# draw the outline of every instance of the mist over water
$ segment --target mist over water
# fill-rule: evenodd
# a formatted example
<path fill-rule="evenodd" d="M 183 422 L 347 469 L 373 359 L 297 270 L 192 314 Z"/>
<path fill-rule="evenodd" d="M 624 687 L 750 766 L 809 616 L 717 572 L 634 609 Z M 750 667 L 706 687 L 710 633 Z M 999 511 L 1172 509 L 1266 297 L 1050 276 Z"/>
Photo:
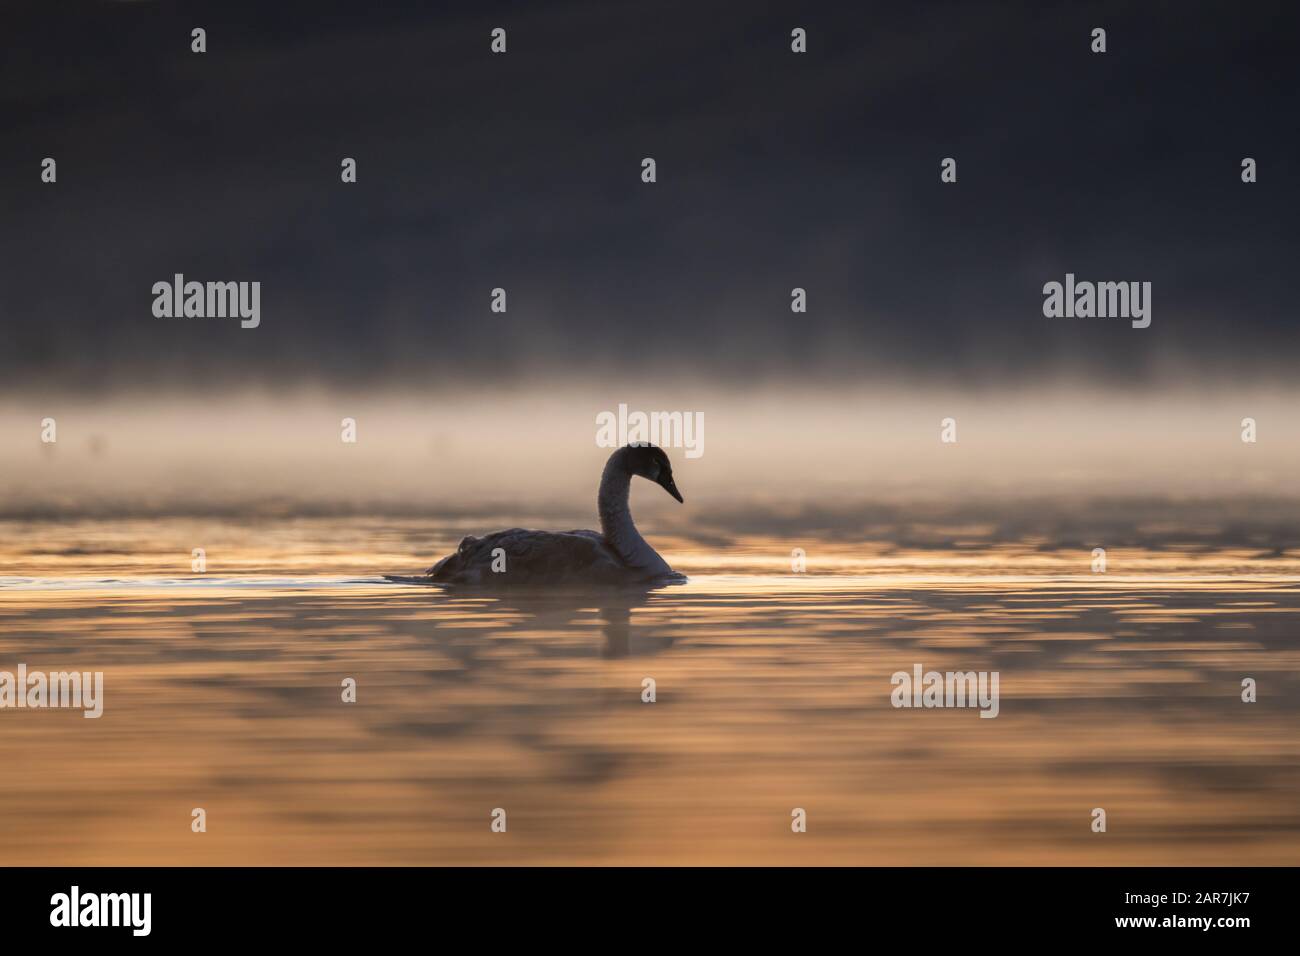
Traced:
<path fill-rule="evenodd" d="M 453 514 L 506 506 L 536 513 L 592 513 L 597 478 L 609 451 L 596 445 L 597 415 L 626 403 L 633 409 L 676 409 L 702 416 L 705 431 L 698 459 L 669 446 L 687 506 L 650 494 L 633 494 L 638 516 L 697 522 L 744 510 L 780 523 L 798 511 L 829 512 L 926 501 L 964 513 L 981 500 L 1044 497 L 1075 500 L 1100 498 L 1168 502 L 1213 498 L 1229 502 L 1292 498 L 1300 465 L 1300 431 L 1294 391 L 1248 387 L 1160 392 L 1078 388 L 969 391 L 784 384 L 743 390 L 627 383 L 576 387 L 557 381 L 546 387 L 451 389 L 422 392 L 148 393 L 90 400 L 67 396 L 10 401 L 0 413 L 0 433 L 6 452 L 0 512 L 11 517 L 202 513 L 255 514 L 406 513 Z M 40 422 L 49 416 L 58 423 L 58 442 L 42 444 Z M 1242 418 L 1257 421 L 1258 442 L 1242 442 Z M 941 421 L 954 419 L 957 442 L 940 442 Z M 356 421 L 356 443 L 341 440 L 344 418 Z"/>
<path fill-rule="evenodd" d="M 0 420 L 7 448 L 0 537 L 0 659 L 39 668 L 92 667 L 105 673 L 105 718 L 71 736 L 60 718 L 16 723 L 0 740 L 0 761 L 59 748 L 64 766 L 100 781 L 89 816 L 68 769 L 27 776 L 0 789 L 0 815 L 25 821 L 10 849 L 54 863 L 1088 863 L 1280 863 L 1296 858 L 1295 700 L 1300 699 L 1300 508 L 1292 395 L 1264 389 L 1150 394 L 1090 390 L 961 392 L 775 387 L 737 391 L 617 386 L 546 390 L 178 395 L 10 403 Z M 384 583 L 381 574 L 417 575 L 467 535 L 512 526 L 595 527 L 595 485 L 608 450 L 596 446 L 596 416 L 619 405 L 703 413 L 704 455 L 668 449 L 685 505 L 638 481 L 631 500 L 640 528 L 688 583 L 652 592 L 472 595 Z M 1000 672 L 1001 700 L 995 720 L 968 710 L 902 711 L 890 707 L 891 673 L 925 669 Z M 183 821 L 190 806 L 205 806 L 219 838 L 193 843 Z M 1124 825 L 1089 841 L 1087 813 L 1099 804 Z M 486 812 L 502 805 L 511 814 L 511 842 L 492 842 Z M 1243 675 L 1266 687 L 1267 707 L 1238 701 Z M 808 838 L 788 839 L 792 806 L 809 811 Z M 357 679 L 358 704 L 339 704 L 339 683 Z M 42 445 L 39 421 L 56 417 L 59 441 Z M 1261 441 L 1240 441 L 1244 416 L 1257 419 Z M 957 443 L 939 441 L 945 417 L 956 418 Z M 659 684 L 655 704 L 639 698 L 646 676 Z M 341 441 L 342 418 L 356 420 L 356 444 Z M 1106 549 L 1107 571 L 1094 572 L 1096 547 Z"/>

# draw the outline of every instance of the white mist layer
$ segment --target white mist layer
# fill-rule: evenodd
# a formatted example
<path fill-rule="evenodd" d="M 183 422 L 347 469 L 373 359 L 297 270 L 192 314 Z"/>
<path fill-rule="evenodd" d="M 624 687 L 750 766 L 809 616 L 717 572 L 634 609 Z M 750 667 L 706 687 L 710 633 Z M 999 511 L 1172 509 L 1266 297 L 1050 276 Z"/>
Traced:
<path fill-rule="evenodd" d="M 277 511 L 389 508 L 453 512 L 490 506 L 553 507 L 594 512 L 595 488 L 609 450 L 597 445 L 597 416 L 626 403 L 631 410 L 696 412 L 704 418 L 702 456 L 690 460 L 681 449 L 668 449 L 686 503 L 764 501 L 775 507 L 929 498 L 952 500 L 977 496 L 1294 496 L 1300 448 L 1296 395 L 1268 390 L 1149 395 L 1071 391 L 912 393 L 900 389 L 802 390 L 788 385 L 746 392 L 610 386 L 582 394 L 558 390 L 379 396 L 303 393 L 289 398 L 242 394 L 202 399 L 168 396 L 10 404 L 0 414 L 4 513 L 178 512 L 273 505 Z M 633 511 L 669 513 L 680 506 L 649 486 L 633 490 Z M 1242 419 L 1255 419 L 1257 442 L 1242 442 Z M 956 420 L 956 443 L 941 442 L 942 421 Z M 42 420 L 55 419 L 56 443 L 42 443 Z M 341 440 L 345 417 L 356 420 L 356 443 Z"/>

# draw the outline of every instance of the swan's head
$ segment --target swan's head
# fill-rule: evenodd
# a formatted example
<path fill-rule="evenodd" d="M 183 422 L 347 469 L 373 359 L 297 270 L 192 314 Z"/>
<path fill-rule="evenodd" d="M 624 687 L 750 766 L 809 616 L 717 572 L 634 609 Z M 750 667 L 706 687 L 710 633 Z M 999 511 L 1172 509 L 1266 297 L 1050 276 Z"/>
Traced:
<path fill-rule="evenodd" d="M 659 447 L 647 444 L 633 444 L 626 447 L 627 465 L 631 473 L 645 478 L 659 485 L 680 503 L 683 499 L 674 482 L 671 465 L 665 452 Z"/>

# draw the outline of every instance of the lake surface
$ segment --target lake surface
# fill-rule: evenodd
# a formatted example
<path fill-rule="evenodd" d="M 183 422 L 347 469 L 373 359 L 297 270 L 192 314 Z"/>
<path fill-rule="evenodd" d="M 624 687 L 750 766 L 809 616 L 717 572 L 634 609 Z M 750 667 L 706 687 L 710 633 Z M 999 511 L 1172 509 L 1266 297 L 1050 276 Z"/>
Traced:
<path fill-rule="evenodd" d="M 462 595 L 383 582 L 382 573 L 414 574 L 454 547 L 460 535 L 516 523 L 483 515 L 472 519 L 296 518 L 0 522 L 0 669 L 104 671 L 104 716 L 94 721 L 73 710 L 0 710 L 0 808 L 7 862 L 30 864 L 1297 864 L 1300 851 L 1300 554 L 1247 542 L 1111 548 L 1106 573 L 1092 573 L 1090 548 L 1029 534 L 1009 538 L 934 526 L 928 535 L 870 541 L 737 530 L 725 538 L 679 526 L 648 535 L 690 582 L 645 594 Z M 981 720 L 978 710 L 894 708 L 891 674 L 923 670 L 999 672 L 999 716 Z M 206 810 L 207 833 L 191 832 L 192 809 Z M 1091 832 L 1094 807 L 1107 811 L 1107 833 Z M 1245 677 L 1257 680 L 1258 702 L 1240 700 Z M 807 811 L 807 833 L 791 832 L 793 809 Z M 792 548 L 807 552 L 807 571 L 791 571 Z M 507 832 L 491 832 L 494 809 L 506 810 Z M 356 679 L 357 702 L 342 701 L 344 679 Z M 190 570 L 196 547 L 205 549 L 206 572 Z M 645 679 L 654 679 L 656 701 L 642 702 Z"/>

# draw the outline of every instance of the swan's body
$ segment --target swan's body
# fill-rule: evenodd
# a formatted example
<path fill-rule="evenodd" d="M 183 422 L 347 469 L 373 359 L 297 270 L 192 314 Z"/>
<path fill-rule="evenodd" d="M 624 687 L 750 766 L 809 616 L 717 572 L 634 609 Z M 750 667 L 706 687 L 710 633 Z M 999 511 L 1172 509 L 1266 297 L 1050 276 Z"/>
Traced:
<path fill-rule="evenodd" d="M 662 450 L 650 445 L 629 445 L 616 450 L 607 461 L 600 483 L 597 502 L 601 531 L 549 532 L 515 528 L 480 537 L 466 536 L 454 553 L 442 559 L 426 572 L 433 583 L 483 587 L 634 584 L 656 580 L 681 579 L 636 529 L 629 510 L 630 479 L 636 474 L 662 485 L 679 503 L 682 499 L 673 480 L 670 463 Z"/>

